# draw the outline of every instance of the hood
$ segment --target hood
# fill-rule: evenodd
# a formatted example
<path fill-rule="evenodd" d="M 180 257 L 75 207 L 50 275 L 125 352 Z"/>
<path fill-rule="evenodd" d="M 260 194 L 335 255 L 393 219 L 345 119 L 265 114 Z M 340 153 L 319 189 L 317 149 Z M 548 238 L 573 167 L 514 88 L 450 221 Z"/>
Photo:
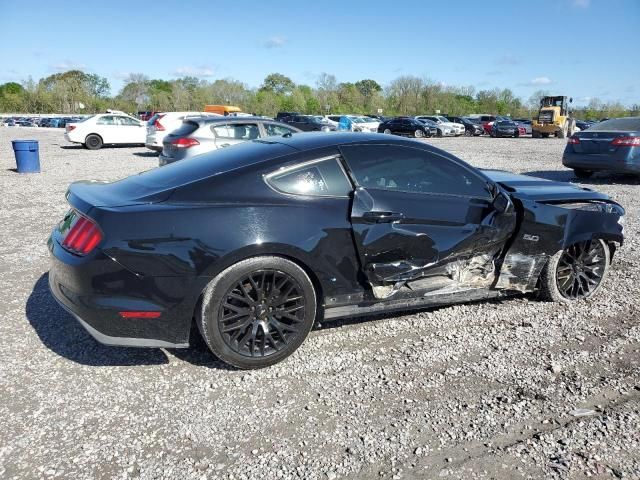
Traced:
<path fill-rule="evenodd" d="M 516 174 L 499 170 L 481 170 L 486 176 L 503 187 L 515 197 L 547 202 L 577 200 L 596 200 L 607 201 L 611 199 L 606 195 L 589 189 L 565 182 L 558 182 L 530 176 Z"/>

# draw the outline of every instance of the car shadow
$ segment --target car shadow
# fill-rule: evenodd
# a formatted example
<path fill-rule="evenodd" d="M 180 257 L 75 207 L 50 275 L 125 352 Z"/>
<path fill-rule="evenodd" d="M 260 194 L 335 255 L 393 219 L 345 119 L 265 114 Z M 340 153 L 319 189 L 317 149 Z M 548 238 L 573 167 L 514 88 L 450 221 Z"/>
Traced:
<path fill-rule="evenodd" d="M 587 185 L 608 185 L 612 184 L 619 185 L 640 185 L 640 177 L 632 175 L 619 174 L 606 172 L 596 172 L 592 177 L 584 179 L 580 179 L 576 177 L 572 170 L 543 170 L 541 171 L 523 172 L 523 175 L 538 177 L 550 180 L 556 181 L 576 183 Z"/>
<path fill-rule="evenodd" d="M 60 145 L 61 150 L 62 149 L 69 150 L 74 150 L 82 149 L 86 148 L 82 145 Z"/>
<path fill-rule="evenodd" d="M 37 280 L 27 301 L 25 309 L 26 317 L 45 346 L 57 354 L 77 363 L 90 366 L 123 366 L 168 364 L 168 359 L 166 355 L 161 349 L 145 348 L 114 347 L 102 345 L 90 336 L 78 322 L 65 310 L 58 304 L 49 290 L 47 272 Z"/>
<path fill-rule="evenodd" d="M 159 156 L 159 152 L 151 151 L 147 151 L 149 152 L 133 152 L 133 155 L 140 157 L 150 158 Z"/>

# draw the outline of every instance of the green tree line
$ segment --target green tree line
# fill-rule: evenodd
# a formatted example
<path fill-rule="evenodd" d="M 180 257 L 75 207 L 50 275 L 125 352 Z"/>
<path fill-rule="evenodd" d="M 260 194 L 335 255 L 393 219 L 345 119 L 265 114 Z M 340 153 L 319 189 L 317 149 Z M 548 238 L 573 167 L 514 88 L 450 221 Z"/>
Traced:
<path fill-rule="evenodd" d="M 219 79 L 211 82 L 188 76 L 172 80 L 152 79 L 143 74 L 131 74 L 125 79 L 123 88 L 113 97 L 106 78 L 76 70 L 72 70 L 43 78 L 36 82 L 31 79 L 21 83 L 10 82 L 0 85 L 0 112 L 49 113 L 75 114 L 101 112 L 109 107 L 133 113 L 139 111 L 201 111 L 205 104 L 224 104 L 240 106 L 244 111 L 273 117 L 278 111 L 296 111 L 309 114 L 344 113 L 375 114 L 381 109 L 384 115 L 409 115 L 442 113 L 456 116 L 474 113 L 499 114 L 516 117 L 533 117 L 537 111 L 540 97 L 549 92 L 537 91 L 527 100 L 520 99 L 509 89 L 476 90 L 473 86 L 450 86 L 409 75 L 399 76 L 384 87 L 372 79 L 363 79 L 356 82 L 339 82 L 333 74 L 321 73 L 314 85 L 297 84 L 285 75 L 278 73 L 269 74 L 258 88 L 253 88 L 235 79 Z M 587 106 L 574 109 L 574 116 L 585 119 L 596 119 L 640 114 L 640 105 L 626 107 L 618 102 L 605 102 L 593 97 Z"/>

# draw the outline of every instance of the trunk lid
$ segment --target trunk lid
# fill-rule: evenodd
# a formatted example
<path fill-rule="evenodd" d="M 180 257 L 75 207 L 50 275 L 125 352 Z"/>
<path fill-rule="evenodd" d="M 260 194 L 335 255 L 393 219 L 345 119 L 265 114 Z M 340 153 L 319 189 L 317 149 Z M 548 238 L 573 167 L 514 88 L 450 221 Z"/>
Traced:
<path fill-rule="evenodd" d="M 161 202 L 169 198 L 174 189 L 169 188 L 149 186 L 134 180 L 135 177 L 129 177 L 122 180 L 114 182 L 81 181 L 72 183 L 69 187 L 66 196 L 69 203 L 81 212 L 86 213 L 93 207 L 119 207 L 157 203 Z"/>

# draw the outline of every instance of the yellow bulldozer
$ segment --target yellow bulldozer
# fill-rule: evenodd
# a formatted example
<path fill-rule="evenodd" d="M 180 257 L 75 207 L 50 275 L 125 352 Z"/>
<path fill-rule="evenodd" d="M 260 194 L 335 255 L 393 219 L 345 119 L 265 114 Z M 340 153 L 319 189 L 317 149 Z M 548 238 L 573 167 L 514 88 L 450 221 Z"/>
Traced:
<path fill-rule="evenodd" d="M 568 104 L 572 103 L 572 99 L 565 96 L 544 96 L 540 101 L 540 107 L 537 118 L 533 119 L 532 126 L 532 138 L 550 137 L 550 134 L 560 138 L 564 138 L 573 135 L 575 129 L 575 119 L 571 118 Z"/>

